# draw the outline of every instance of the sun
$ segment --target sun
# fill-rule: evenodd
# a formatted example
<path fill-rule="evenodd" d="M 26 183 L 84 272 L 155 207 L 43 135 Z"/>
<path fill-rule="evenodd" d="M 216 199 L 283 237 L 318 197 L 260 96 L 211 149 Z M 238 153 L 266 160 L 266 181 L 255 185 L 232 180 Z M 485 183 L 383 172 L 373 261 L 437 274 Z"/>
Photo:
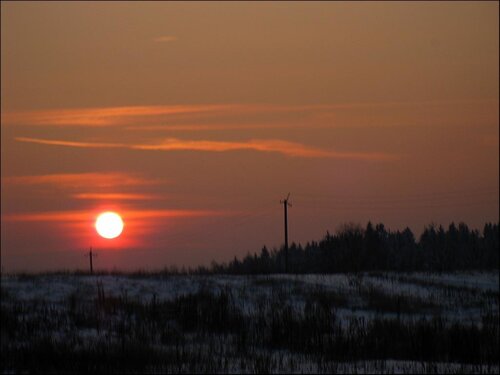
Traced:
<path fill-rule="evenodd" d="M 99 235 L 107 239 L 112 239 L 118 237 L 122 233 L 124 225 L 122 218 L 117 213 L 113 212 L 104 212 L 98 216 L 95 225 L 96 230 Z"/>

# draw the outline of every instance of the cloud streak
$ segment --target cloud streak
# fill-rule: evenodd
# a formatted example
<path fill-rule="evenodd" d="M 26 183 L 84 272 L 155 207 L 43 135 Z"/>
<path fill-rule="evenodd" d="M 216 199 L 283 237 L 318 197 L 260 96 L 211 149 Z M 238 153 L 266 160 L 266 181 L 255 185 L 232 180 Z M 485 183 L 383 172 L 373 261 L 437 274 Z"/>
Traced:
<path fill-rule="evenodd" d="M 315 113 L 340 109 L 351 108 L 352 105 L 337 104 L 333 105 L 276 105 L 254 104 L 197 104 L 193 105 L 171 105 L 104 107 L 100 108 L 81 108 L 10 112 L 2 112 L 2 125 L 30 125 L 53 126 L 84 126 L 97 127 L 108 126 L 157 124 L 168 120 L 182 118 L 193 118 L 202 117 L 206 118 L 216 115 L 219 119 L 229 116 L 251 115 L 297 113 Z"/>
<path fill-rule="evenodd" d="M 58 211 L 6 214 L 2 214 L 2 221 L 11 222 L 60 222 L 64 223 L 79 222 L 93 222 L 99 212 L 95 212 L 86 210 L 88 211 Z M 119 212 L 124 221 L 131 220 L 144 219 L 167 218 L 196 217 L 219 216 L 233 215 L 238 213 L 218 210 L 189 210 L 167 209 L 160 209 L 156 210 L 126 210 Z"/>
<path fill-rule="evenodd" d="M 16 141 L 46 145 L 85 148 L 122 148 L 134 150 L 157 151 L 199 151 L 210 152 L 251 151 L 277 153 L 291 157 L 314 158 L 327 158 L 372 161 L 388 161 L 393 160 L 397 157 L 392 154 L 377 152 L 348 152 L 329 150 L 307 146 L 299 143 L 282 140 L 272 139 L 253 139 L 246 141 L 220 141 L 198 140 L 183 140 L 175 138 L 167 138 L 160 143 L 152 144 L 134 144 L 87 142 L 81 142 L 21 137 L 16 137 Z"/>
<path fill-rule="evenodd" d="M 59 174 L 55 174 L 28 176 L 14 176 L 2 178 L 2 183 L 13 185 L 45 185 L 43 184 L 55 185 L 71 189 L 78 189 L 90 186 L 97 188 L 114 188 L 117 186 L 139 186 L 157 184 L 157 180 L 146 179 L 133 175 L 118 172 L 102 173 L 81 173 Z"/>
<path fill-rule="evenodd" d="M 173 125 L 134 125 L 125 127 L 127 130 L 140 131 L 177 131 L 181 132 L 188 131 L 188 132 L 195 131 L 208 131 L 231 130 L 241 130 L 272 129 L 309 128 L 307 129 L 316 128 L 314 129 L 323 128 L 332 128 L 332 124 L 312 124 L 308 123 L 306 124 L 300 123 L 296 124 L 284 123 L 241 123 L 223 124 L 219 123 L 217 124 L 191 124 Z"/>
<path fill-rule="evenodd" d="M 172 105 L 170 106 L 135 106 L 92 108 L 51 110 L 10 112 L 2 113 L 2 125 L 9 125 L 81 126 L 109 126 L 133 124 L 139 121 L 143 122 L 148 119 L 157 121 L 171 116 L 182 115 L 190 115 L 204 113 L 227 111 L 240 106 L 226 105 Z"/>
<path fill-rule="evenodd" d="M 357 111 L 373 111 L 383 109 L 384 113 L 388 110 L 428 109 L 446 106 L 483 105 L 496 106 L 497 100 L 486 99 L 477 101 L 472 100 L 403 102 L 368 102 L 298 105 L 244 104 L 210 104 L 126 106 L 91 108 L 79 108 L 8 112 L 2 112 L 1 117 L 2 125 L 79 126 L 99 127 L 106 126 L 122 126 L 159 125 L 171 120 L 182 119 L 209 118 L 217 115 L 217 121 L 233 116 L 242 117 L 267 115 L 280 116 L 283 121 L 283 116 L 300 114 L 321 120 L 331 122 L 333 114 L 348 113 L 350 117 L 357 118 Z M 175 38 L 169 36 L 159 38 Z M 283 124 L 287 124 L 286 120 Z"/>
<path fill-rule="evenodd" d="M 124 193 L 123 193 L 79 193 L 71 196 L 74 198 L 84 200 L 97 200 L 112 201 L 117 200 L 121 201 L 126 200 L 155 200 L 161 198 L 157 196 L 149 194 Z"/>

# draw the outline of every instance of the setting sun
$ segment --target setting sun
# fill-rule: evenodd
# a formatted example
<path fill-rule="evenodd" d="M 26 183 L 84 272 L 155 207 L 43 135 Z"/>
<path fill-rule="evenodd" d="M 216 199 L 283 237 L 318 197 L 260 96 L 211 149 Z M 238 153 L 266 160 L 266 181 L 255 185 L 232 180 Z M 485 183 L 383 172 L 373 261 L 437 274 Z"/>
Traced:
<path fill-rule="evenodd" d="M 97 232 L 101 236 L 107 239 L 112 239 L 118 237 L 122 233 L 124 224 L 122 219 L 117 213 L 111 212 L 106 212 L 99 215 L 96 221 L 95 226 Z"/>

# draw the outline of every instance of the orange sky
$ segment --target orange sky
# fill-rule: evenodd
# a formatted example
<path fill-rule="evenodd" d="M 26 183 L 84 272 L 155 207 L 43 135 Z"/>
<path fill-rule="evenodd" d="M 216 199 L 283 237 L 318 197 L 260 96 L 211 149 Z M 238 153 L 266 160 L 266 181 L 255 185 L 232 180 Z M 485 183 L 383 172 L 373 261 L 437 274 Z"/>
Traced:
<path fill-rule="evenodd" d="M 290 242 L 318 241 L 327 231 L 334 232 L 343 222 L 382 222 L 392 231 L 409 226 L 418 236 L 429 223 L 444 224 L 462 221 L 480 230 L 486 221 L 499 221 L 499 2 L 306 2 L 220 2 L 1 2 L 1 258 L 3 271 L 85 268 L 84 249 L 92 245 L 99 254 L 95 267 L 128 269 L 207 264 L 213 259 L 223 261 L 268 247 L 280 246 L 283 241 L 281 199 L 291 192 L 289 219 Z M 99 239 L 92 225 L 98 212 L 112 209 L 122 214 L 126 226 L 119 240 Z"/>

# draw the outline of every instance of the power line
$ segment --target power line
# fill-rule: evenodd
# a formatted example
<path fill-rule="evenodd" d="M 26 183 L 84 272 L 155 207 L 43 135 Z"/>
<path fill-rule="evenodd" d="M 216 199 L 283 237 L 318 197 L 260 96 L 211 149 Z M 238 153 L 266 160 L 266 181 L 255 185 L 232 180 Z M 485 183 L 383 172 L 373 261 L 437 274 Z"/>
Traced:
<path fill-rule="evenodd" d="M 459 202 L 424 202 L 412 204 L 408 204 L 393 202 L 395 204 L 379 204 L 376 202 L 368 202 L 365 204 L 359 202 L 351 204 L 348 203 L 344 204 L 335 204 L 335 203 L 328 205 L 322 204 L 320 209 L 327 210 L 374 210 L 378 211 L 391 210 L 427 209 L 436 209 L 448 207 L 458 208 L 459 207 L 468 207 L 486 205 L 491 205 L 495 203 L 495 199 L 491 201 Z"/>
<path fill-rule="evenodd" d="M 462 196 L 479 197 L 489 195 L 498 195 L 498 188 L 492 187 L 480 187 L 482 188 L 470 189 L 458 189 L 449 191 L 425 192 L 416 192 L 412 194 L 405 195 L 397 194 L 393 194 L 389 196 L 362 195 L 362 194 L 355 196 L 351 194 L 342 194 L 337 193 L 335 198 L 327 194 L 315 193 L 300 193 L 297 195 L 304 197 L 305 199 L 316 198 L 316 200 L 327 199 L 331 202 L 335 200 L 345 202 L 346 200 L 367 201 L 371 202 L 376 201 L 380 203 L 389 203 L 402 201 L 405 202 L 413 200 L 421 201 L 422 199 L 429 200 L 437 199 L 440 200 L 447 198 L 455 198 L 456 195 Z"/>

